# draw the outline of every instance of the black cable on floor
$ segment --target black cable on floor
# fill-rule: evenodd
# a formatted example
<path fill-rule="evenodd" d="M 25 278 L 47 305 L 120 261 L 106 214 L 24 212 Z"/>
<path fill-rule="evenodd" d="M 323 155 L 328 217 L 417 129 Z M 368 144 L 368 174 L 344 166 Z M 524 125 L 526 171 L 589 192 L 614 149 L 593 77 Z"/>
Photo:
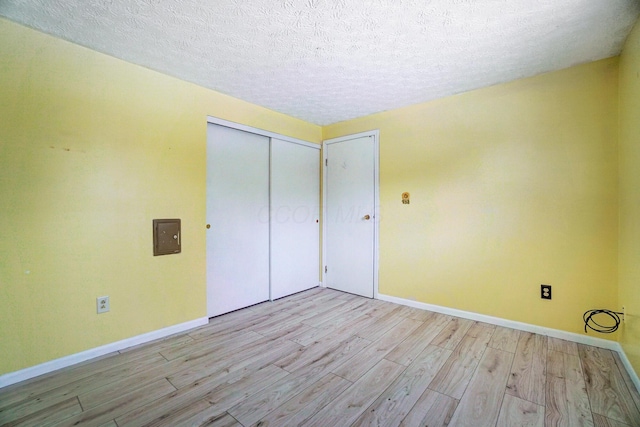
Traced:
<path fill-rule="evenodd" d="M 621 312 L 616 312 L 605 309 L 593 309 L 595 310 L 590 310 L 584 313 L 583 318 L 585 325 L 585 333 L 587 333 L 587 328 L 595 331 L 601 333 L 610 333 L 615 332 L 618 328 L 620 324 L 621 320 L 619 315 L 625 314 Z M 600 324 L 593 319 L 594 315 L 595 316 L 599 314 L 604 314 L 609 316 L 614 320 L 614 325 L 609 326 Z"/>

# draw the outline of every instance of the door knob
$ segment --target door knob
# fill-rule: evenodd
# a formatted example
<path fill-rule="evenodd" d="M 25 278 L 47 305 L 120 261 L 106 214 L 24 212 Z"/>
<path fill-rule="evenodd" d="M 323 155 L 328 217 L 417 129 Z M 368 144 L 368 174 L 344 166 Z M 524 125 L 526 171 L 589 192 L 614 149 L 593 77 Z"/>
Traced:
<path fill-rule="evenodd" d="M 206 228 L 209 229 L 211 228 L 211 225 L 210 224 L 206 224 Z"/>
<path fill-rule="evenodd" d="M 369 220 L 370 218 L 370 214 L 369 216 L 368 214 L 363 217 L 364 220 Z"/>

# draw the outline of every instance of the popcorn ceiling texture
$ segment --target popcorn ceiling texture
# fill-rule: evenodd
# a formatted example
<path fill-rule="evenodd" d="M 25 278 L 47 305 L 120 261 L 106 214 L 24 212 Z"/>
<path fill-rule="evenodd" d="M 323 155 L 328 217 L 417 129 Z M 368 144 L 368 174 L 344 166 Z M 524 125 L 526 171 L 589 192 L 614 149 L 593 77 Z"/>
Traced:
<path fill-rule="evenodd" d="M 60 0 L 1 0 L 0 14 L 11 20 L 93 49 L 319 125 L 325 125 L 562 68 L 617 55 L 640 12 L 640 2 L 636 0 L 233 0 Z"/>

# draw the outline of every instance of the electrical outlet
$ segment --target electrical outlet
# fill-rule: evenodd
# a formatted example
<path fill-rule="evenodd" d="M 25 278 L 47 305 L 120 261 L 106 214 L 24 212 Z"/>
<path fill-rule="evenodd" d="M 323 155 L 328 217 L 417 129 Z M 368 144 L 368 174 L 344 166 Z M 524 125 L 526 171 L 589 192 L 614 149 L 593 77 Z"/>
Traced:
<path fill-rule="evenodd" d="M 103 297 L 98 297 L 96 301 L 97 305 L 97 312 L 98 314 L 103 313 L 110 311 L 110 305 L 109 296 L 101 296 Z"/>
<path fill-rule="evenodd" d="M 541 299 L 546 299 L 551 300 L 552 298 L 552 289 L 551 285 L 547 285 L 543 284 L 541 286 Z"/>

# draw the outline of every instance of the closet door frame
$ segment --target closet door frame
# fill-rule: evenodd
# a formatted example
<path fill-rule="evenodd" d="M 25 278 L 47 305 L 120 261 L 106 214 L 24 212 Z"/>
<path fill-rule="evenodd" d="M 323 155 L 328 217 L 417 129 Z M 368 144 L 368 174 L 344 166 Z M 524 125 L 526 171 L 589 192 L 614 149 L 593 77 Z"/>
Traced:
<path fill-rule="evenodd" d="M 207 124 L 214 124 L 226 127 L 251 133 L 267 137 L 271 139 L 277 139 L 315 149 L 321 154 L 322 145 L 302 140 L 273 132 L 234 122 L 211 116 L 207 116 Z M 269 300 L 273 300 L 272 290 L 270 282 L 269 287 Z M 319 228 L 319 240 L 322 236 L 322 233 Z M 320 259 L 318 259 L 318 270 L 320 267 Z M 319 175 L 318 179 L 320 183 L 322 178 Z M 318 161 L 321 162 L 321 157 L 319 154 Z M 320 248 L 319 253 L 322 254 L 322 248 Z M 320 199 L 321 194 L 318 194 L 318 199 Z M 272 145 L 270 140 L 268 145 Z M 270 159 L 268 164 L 271 164 Z M 210 297 L 207 294 L 207 299 Z"/>
<path fill-rule="evenodd" d="M 239 130 L 285 141 L 305 146 L 316 149 L 320 152 L 322 145 L 314 143 L 283 135 L 273 132 L 261 129 L 238 123 L 214 117 L 210 116 L 207 116 L 207 123 L 215 124 Z"/>

